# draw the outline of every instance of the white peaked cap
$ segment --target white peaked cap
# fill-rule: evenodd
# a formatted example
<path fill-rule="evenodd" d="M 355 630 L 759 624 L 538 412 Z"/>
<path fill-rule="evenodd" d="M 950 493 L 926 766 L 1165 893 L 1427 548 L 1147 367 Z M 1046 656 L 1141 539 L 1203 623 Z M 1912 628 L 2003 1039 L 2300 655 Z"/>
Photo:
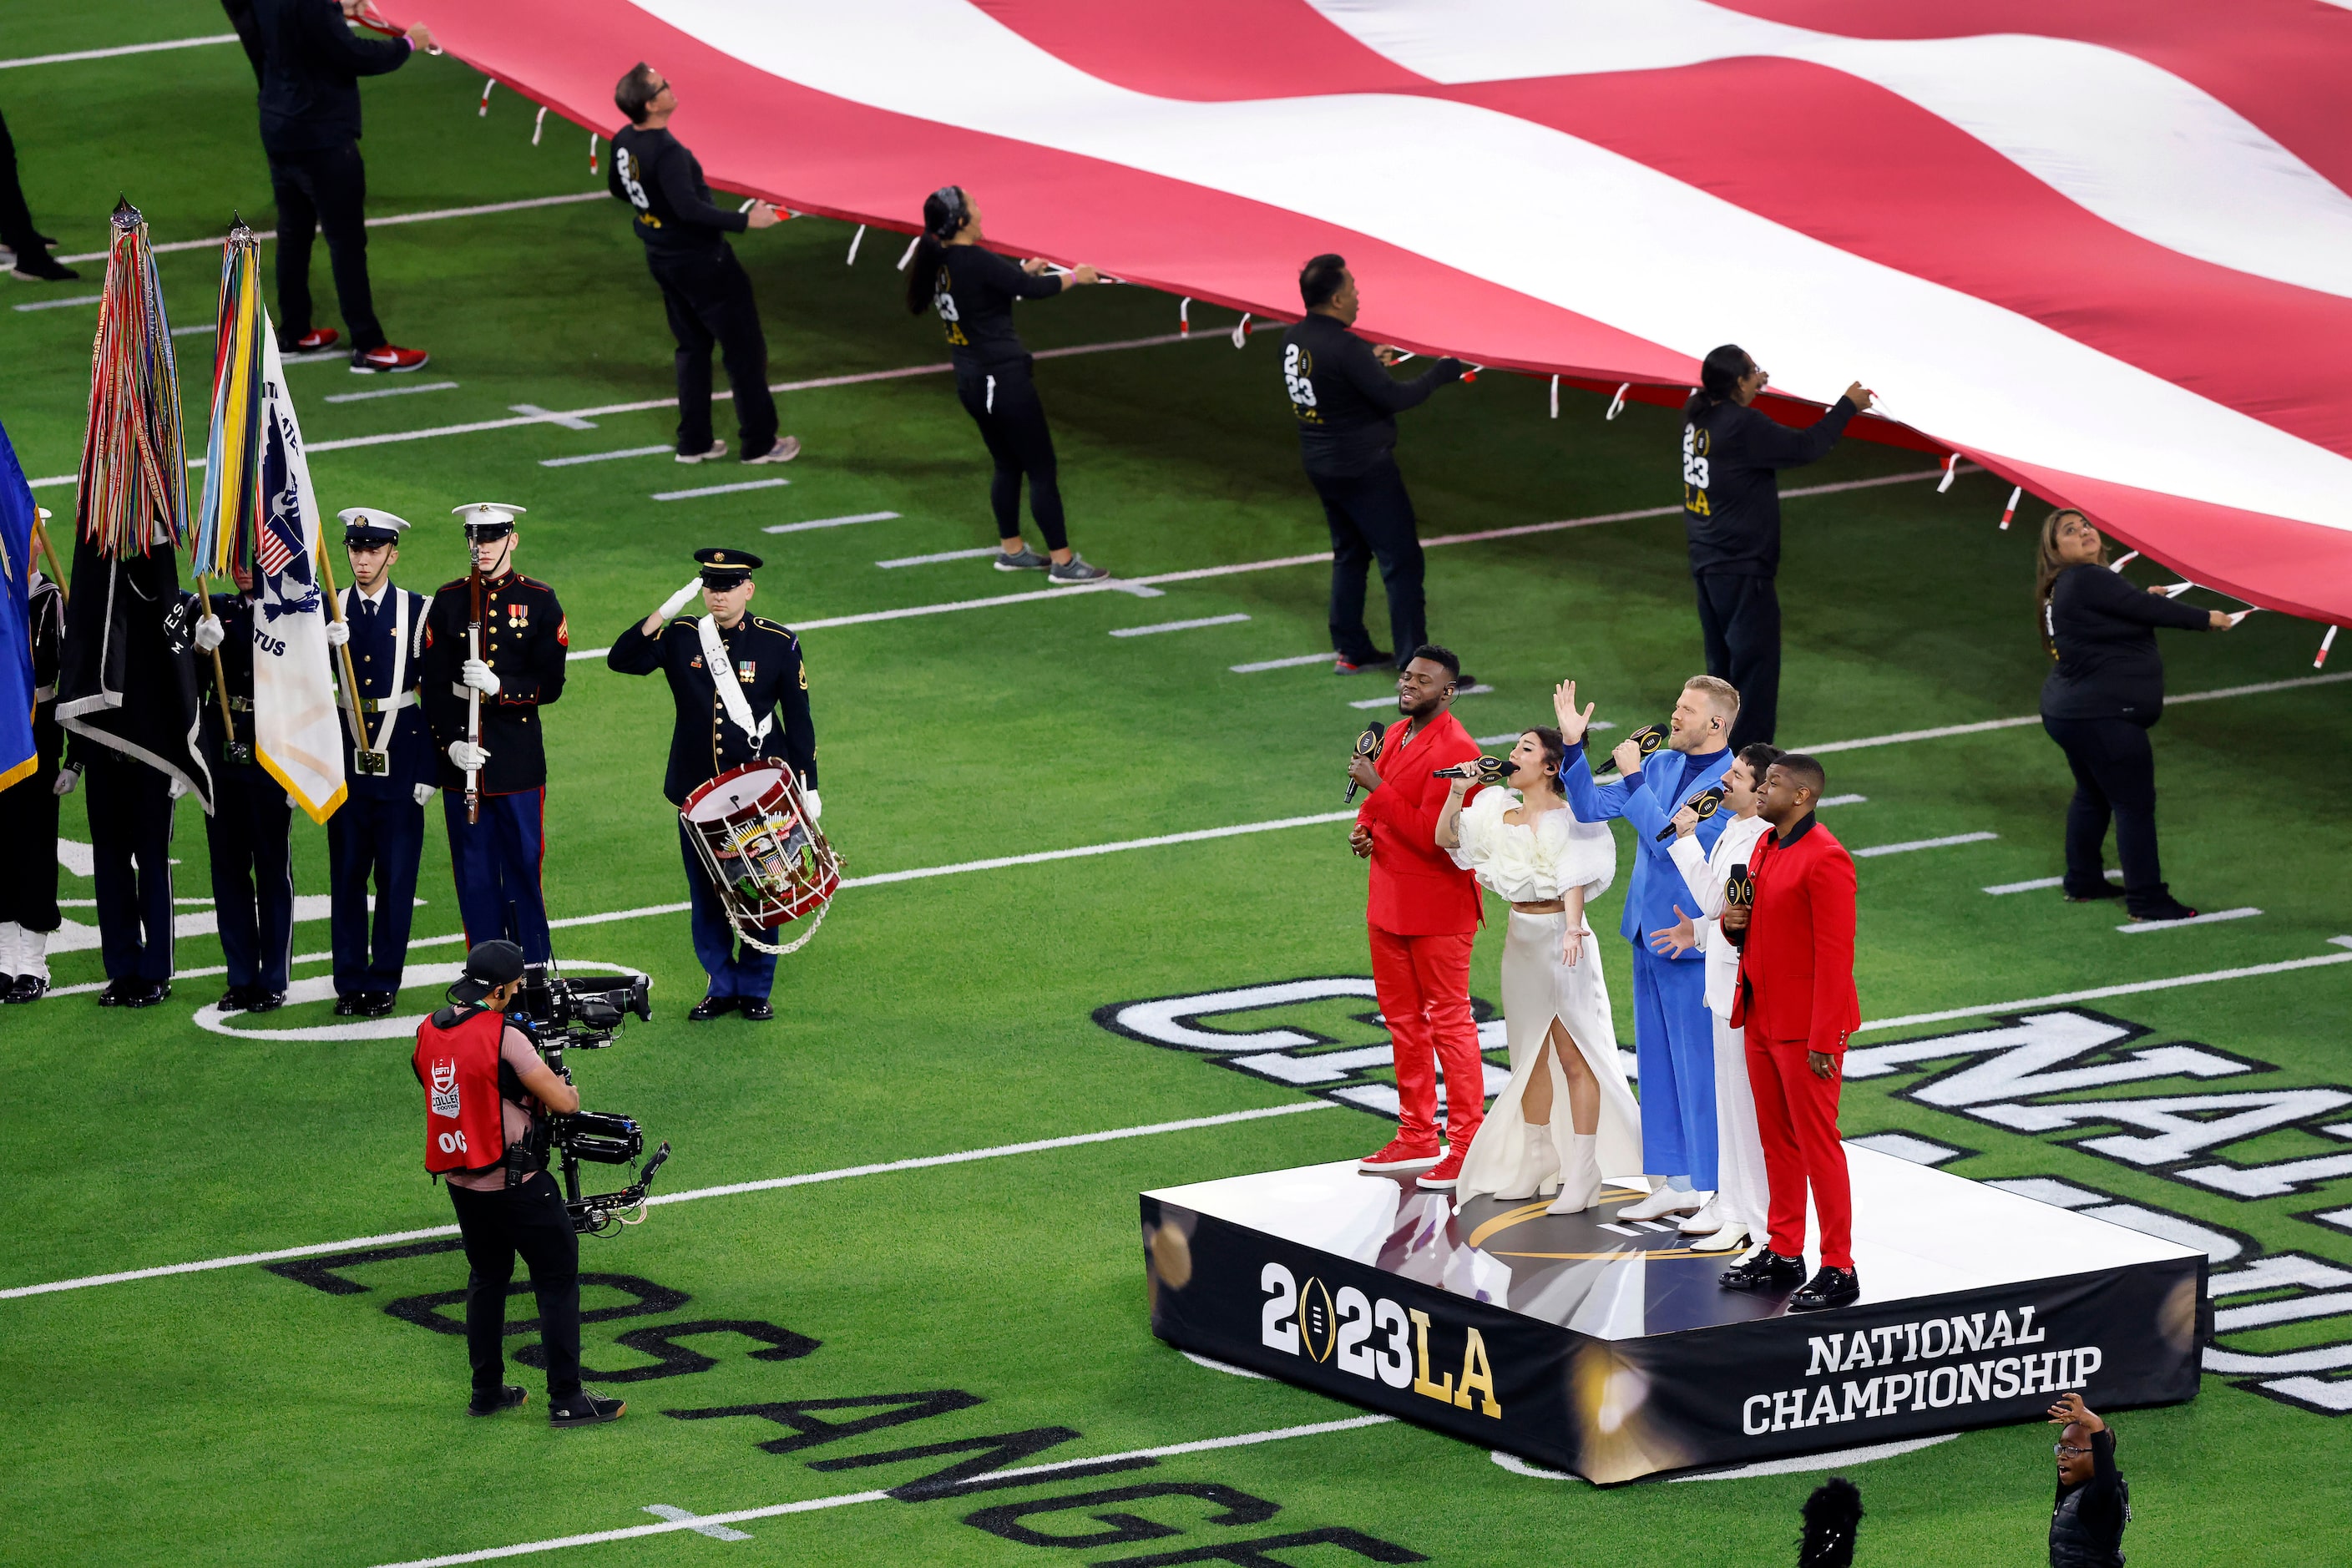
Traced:
<path fill-rule="evenodd" d="M 528 508 L 509 503 L 479 502 L 467 504 L 452 509 L 452 514 L 460 518 L 467 526 L 483 526 L 512 523 L 514 520 L 526 512 Z"/>
<path fill-rule="evenodd" d="M 407 521 L 383 510 L 366 507 L 352 507 L 338 513 L 338 519 L 347 527 L 367 527 L 399 533 L 412 526 Z"/>

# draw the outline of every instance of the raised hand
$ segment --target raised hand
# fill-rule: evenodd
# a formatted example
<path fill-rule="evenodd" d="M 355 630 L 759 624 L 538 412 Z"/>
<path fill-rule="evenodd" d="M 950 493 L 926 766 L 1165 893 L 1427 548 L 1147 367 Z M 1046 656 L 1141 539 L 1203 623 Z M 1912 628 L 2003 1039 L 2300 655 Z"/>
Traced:
<path fill-rule="evenodd" d="M 1576 707 L 1576 683 L 1572 679 L 1563 681 L 1555 688 L 1554 709 L 1559 728 L 1566 743 L 1571 747 L 1583 742 L 1597 704 L 1588 703 L 1580 713 Z"/>

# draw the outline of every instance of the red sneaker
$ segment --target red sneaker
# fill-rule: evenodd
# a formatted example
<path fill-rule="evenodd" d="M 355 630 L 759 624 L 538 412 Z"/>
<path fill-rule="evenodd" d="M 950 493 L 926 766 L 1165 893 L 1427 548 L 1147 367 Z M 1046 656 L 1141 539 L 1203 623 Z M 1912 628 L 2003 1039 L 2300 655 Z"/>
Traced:
<path fill-rule="evenodd" d="M 415 372 L 426 364 L 430 357 L 428 352 L 387 344 L 352 354 L 351 369 L 356 374 Z"/>
<path fill-rule="evenodd" d="M 1425 1143 L 1412 1143 L 1400 1137 L 1393 1140 L 1381 1150 L 1359 1162 L 1359 1170 L 1368 1173 L 1403 1173 L 1425 1170 L 1440 1164 L 1444 1156 L 1434 1139 Z"/>
<path fill-rule="evenodd" d="M 299 338 L 293 346 L 296 353 L 312 353 L 328 349 L 341 340 L 339 330 L 329 328 L 314 328 Z"/>
<path fill-rule="evenodd" d="M 1450 1191 L 1455 1188 L 1459 1180 L 1466 1146 L 1449 1145 L 1444 1158 L 1433 1168 L 1417 1178 L 1417 1186 L 1432 1190 Z"/>

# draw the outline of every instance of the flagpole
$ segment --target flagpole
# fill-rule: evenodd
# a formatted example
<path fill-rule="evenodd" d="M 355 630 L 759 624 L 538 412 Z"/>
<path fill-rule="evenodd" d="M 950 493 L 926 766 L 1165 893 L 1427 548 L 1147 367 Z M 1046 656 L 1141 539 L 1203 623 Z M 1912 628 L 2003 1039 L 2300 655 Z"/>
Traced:
<path fill-rule="evenodd" d="M 233 754 L 237 745 L 224 666 L 218 646 L 209 650 L 223 726 L 223 761 L 225 764 L 236 761 Z M 204 616 L 213 616 L 212 595 L 207 574 L 200 572 L 194 575 L 202 600 Z"/>
<path fill-rule="evenodd" d="M 474 660 L 480 660 L 483 598 L 481 572 L 478 563 L 469 560 L 470 604 L 467 658 Z M 478 823 L 479 792 L 478 770 L 467 769 L 465 774 L 465 800 L 468 826 Z M 468 744 L 478 749 L 481 736 L 479 708 L 481 692 L 469 685 L 467 689 L 468 706 Z M 467 542 L 470 558 L 472 542 L 469 535 Z"/>
<path fill-rule="evenodd" d="M 37 514 L 33 523 L 33 539 L 40 553 L 47 563 L 49 575 L 58 587 L 61 605 L 69 605 L 69 592 L 53 544 L 40 517 Z"/>
<path fill-rule="evenodd" d="M 346 642 L 338 647 L 346 704 L 352 730 L 355 752 L 369 750 L 371 737 L 362 718 L 355 675 Z M 316 563 L 331 621 L 341 626 L 344 621 L 340 604 L 340 596 L 333 579 L 322 528 Z M 394 691 L 387 700 L 396 701 L 400 694 Z"/>

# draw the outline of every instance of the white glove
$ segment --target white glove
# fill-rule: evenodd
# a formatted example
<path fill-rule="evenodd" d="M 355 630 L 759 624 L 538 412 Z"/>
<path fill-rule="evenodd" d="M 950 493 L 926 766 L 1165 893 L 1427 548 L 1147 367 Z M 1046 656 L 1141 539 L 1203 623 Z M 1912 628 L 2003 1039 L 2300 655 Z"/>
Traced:
<path fill-rule="evenodd" d="M 331 618 L 326 625 L 325 633 L 328 645 L 331 647 L 341 647 L 346 646 L 350 639 L 349 623 Z"/>
<path fill-rule="evenodd" d="M 61 798 L 73 793 L 78 784 L 80 774 L 79 770 L 61 767 L 53 781 L 53 795 Z"/>
<path fill-rule="evenodd" d="M 665 601 L 658 613 L 661 619 L 666 623 L 675 617 L 687 604 L 699 595 L 702 585 L 698 576 L 691 580 Z"/>
<path fill-rule="evenodd" d="M 822 811 L 821 800 L 818 792 L 814 788 L 806 788 L 802 792 L 805 800 L 809 817 L 813 823 L 821 820 Z"/>
<path fill-rule="evenodd" d="M 428 805 L 436 792 L 436 786 L 421 783 L 414 786 L 413 794 L 416 804 L 421 806 Z"/>
<path fill-rule="evenodd" d="M 497 675 L 486 662 L 479 659 L 467 659 L 463 662 L 461 675 L 463 684 L 488 696 L 496 696 L 501 688 Z"/>
<path fill-rule="evenodd" d="M 192 793 L 191 787 L 186 782 L 175 776 L 170 780 L 167 795 L 167 800 L 173 802 Z"/>
<path fill-rule="evenodd" d="M 462 740 L 449 743 L 446 752 L 454 765 L 462 771 L 478 772 L 485 764 L 489 753 L 482 747 Z"/>
<path fill-rule="evenodd" d="M 198 620 L 194 636 L 195 647 L 202 651 L 210 652 L 221 647 L 226 640 L 225 626 L 217 616 L 208 614 Z"/>

